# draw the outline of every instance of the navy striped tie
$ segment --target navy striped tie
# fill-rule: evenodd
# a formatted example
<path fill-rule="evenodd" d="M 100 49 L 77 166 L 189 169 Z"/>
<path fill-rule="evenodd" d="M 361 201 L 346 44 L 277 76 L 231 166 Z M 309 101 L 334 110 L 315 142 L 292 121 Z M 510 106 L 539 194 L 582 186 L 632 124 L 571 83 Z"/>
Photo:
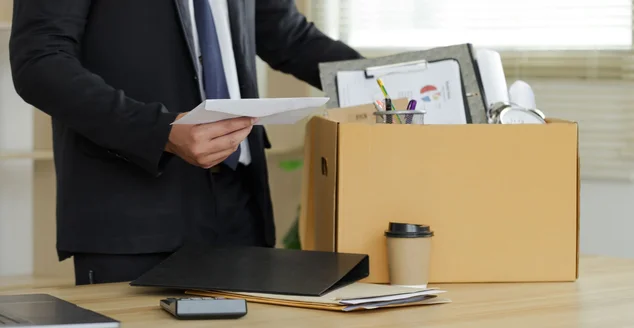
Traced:
<path fill-rule="evenodd" d="M 207 99 L 226 99 L 230 98 L 225 74 L 222 59 L 216 28 L 211 9 L 208 0 L 193 0 L 194 4 L 195 17 L 199 39 L 201 54 L 201 61 L 203 68 L 203 80 L 205 93 Z M 241 149 L 239 148 L 223 162 L 235 171 L 238 164 Z"/>

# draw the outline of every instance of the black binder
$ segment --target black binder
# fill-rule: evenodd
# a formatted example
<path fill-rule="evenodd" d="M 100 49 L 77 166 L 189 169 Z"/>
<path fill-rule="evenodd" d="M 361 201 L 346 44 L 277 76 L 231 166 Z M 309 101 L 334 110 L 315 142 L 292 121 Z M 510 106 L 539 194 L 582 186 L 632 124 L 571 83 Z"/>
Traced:
<path fill-rule="evenodd" d="M 187 290 L 208 290 L 313 296 L 319 296 L 336 289 L 365 278 L 369 275 L 369 255 L 253 247 L 215 247 L 196 245 L 190 245 L 183 247 L 158 265 L 130 283 L 133 286 L 157 287 Z"/>

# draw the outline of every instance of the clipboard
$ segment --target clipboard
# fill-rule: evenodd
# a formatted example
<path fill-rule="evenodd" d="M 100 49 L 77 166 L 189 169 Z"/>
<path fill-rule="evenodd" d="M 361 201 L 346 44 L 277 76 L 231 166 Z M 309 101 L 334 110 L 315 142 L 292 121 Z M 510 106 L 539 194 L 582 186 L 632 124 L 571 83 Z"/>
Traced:
<path fill-rule="evenodd" d="M 340 107 L 338 93 L 337 74 L 341 71 L 365 71 L 366 78 L 373 78 L 382 74 L 409 72 L 416 70 L 424 69 L 431 63 L 449 60 L 456 60 L 460 68 L 460 80 L 467 123 L 487 123 L 487 111 L 482 84 L 473 47 L 469 43 L 435 48 L 427 50 L 409 52 L 376 58 L 320 63 L 319 65 L 322 88 L 325 93 L 330 99 L 326 105 L 327 109 Z"/>
<path fill-rule="evenodd" d="M 376 78 L 392 74 L 407 73 L 405 72 L 419 71 L 427 69 L 429 62 L 426 60 L 415 60 L 415 61 L 377 66 L 369 67 L 364 69 L 364 74 L 367 79 Z"/>

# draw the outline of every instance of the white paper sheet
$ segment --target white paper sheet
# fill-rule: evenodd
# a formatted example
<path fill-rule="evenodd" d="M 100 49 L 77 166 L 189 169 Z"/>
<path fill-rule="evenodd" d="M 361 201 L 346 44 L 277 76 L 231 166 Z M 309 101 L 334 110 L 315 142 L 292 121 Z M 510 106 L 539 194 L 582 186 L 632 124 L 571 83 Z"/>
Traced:
<path fill-rule="evenodd" d="M 499 53 L 495 51 L 486 49 L 479 49 L 477 52 L 477 60 L 483 86 L 483 88 L 488 107 L 498 102 L 509 103 L 509 97 L 506 79 L 501 58 Z"/>
<path fill-rule="evenodd" d="M 220 99 L 206 100 L 194 109 L 172 124 L 199 124 L 210 123 L 232 118 L 241 117 L 254 117 L 259 118 L 258 125 L 273 124 L 293 124 L 307 117 L 313 113 L 327 102 L 330 99 L 326 97 L 307 97 L 305 98 L 276 98 L 242 99 L 235 100 L 229 99 Z"/>
<path fill-rule="evenodd" d="M 436 304 L 451 303 L 451 300 L 437 297 L 433 296 L 418 296 L 413 298 L 384 301 L 372 303 L 368 303 L 352 305 L 345 307 L 343 311 L 346 312 L 353 311 L 361 308 L 370 310 L 371 309 L 376 309 L 395 305 L 404 304 L 432 305 Z"/>
<path fill-rule="evenodd" d="M 464 101 L 464 93 L 462 89 L 459 63 L 454 60 L 444 60 L 436 62 L 428 63 L 427 68 L 387 75 L 381 77 L 389 96 L 393 99 L 405 98 L 417 100 L 417 110 L 426 110 L 425 124 L 463 124 L 467 122 Z M 337 73 L 338 94 L 340 107 L 356 106 L 370 103 L 383 98 L 383 96 L 375 78 L 366 78 L 364 70 L 358 71 L 341 71 Z"/>

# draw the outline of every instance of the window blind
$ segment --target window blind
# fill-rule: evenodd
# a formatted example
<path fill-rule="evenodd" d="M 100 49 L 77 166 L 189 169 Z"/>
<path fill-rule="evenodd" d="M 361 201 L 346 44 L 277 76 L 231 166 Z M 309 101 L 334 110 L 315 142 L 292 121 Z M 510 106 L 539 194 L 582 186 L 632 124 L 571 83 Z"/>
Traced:
<path fill-rule="evenodd" d="M 583 179 L 610 179 L 634 181 L 634 95 L 633 0 L 605 0 L 601 2 L 586 0 L 536 0 L 530 1 L 504 0 L 475 1 L 467 0 L 390 0 L 312 0 L 310 18 L 328 35 L 347 43 L 369 57 L 469 42 L 476 47 L 494 49 L 501 53 L 509 85 L 516 80 L 525 80 L 534 88 L 539 108 L 548 116 L 579 122 L 581 174 Z"/>

